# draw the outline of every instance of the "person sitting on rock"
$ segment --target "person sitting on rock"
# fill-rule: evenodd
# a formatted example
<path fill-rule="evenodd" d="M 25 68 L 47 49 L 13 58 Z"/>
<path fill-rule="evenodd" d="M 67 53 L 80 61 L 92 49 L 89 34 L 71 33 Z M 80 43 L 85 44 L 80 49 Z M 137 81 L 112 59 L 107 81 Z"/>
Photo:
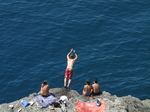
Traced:
<path fill-rule="evenodd" d="M 84 85 L 83 92 L 82 91 L 83 95 L 87 96 L 91 96 L 92 90 L 92 86 L 90 85 L 90 81 L 88 80 L 86 80 L 86 85 Z"/>
<path fill-rule="evenodd" d="M 40 94 L 44 97 L 48 97 L 49 95 L 49 91 L 50 87 L 47 83 L 47 79 L 46 81 L 45 79 L 41 85 L 41 87 Z"/>
<path fill-rule="evenodd" d="M 96 79 L 95 78 L 93 82 L 95 83 L 93 84 L 92 85 L 92 95 L 100 95 L 101 93 L 100 89 L 100 85 L 98 84 L 98 80 Z"/>

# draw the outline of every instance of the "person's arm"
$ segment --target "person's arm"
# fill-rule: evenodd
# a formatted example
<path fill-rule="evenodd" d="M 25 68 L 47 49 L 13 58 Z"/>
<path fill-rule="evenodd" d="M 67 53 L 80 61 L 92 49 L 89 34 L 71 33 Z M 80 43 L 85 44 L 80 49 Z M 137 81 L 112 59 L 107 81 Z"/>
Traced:
<path fill-rule="evenodd" d="M 41 88 L 45 87 L 43 86 L 45 85 L 41 84 Z"/>
<path fill-rule="evenodd" d="M 39 92 L 39 94 L 43 94 L 42 93 L 43 84 L 41 84 L 41 88 Z"/>
<path fill-rule="evenodd" d="M 85 85 L 83 88 L 82 94 L 85 94 Z"/>
<path fill-rule="evenodd" d="M 48 94 L 50 94 L 49 89 L 50 91 L 50 85 L 48 85 Z"/>
<path fill-rule="evenodd" d="M 74 60 L 77 60 L 78 59 L 78 55 L 77 55 L 75 50 L 74 49 L 75 56 Z"/>
<path fill-rule="evenodd" d="M 99 85 L 99 91 L 101 91 L 100 84 Z"/>
<path fill-rule="evenodd" d="M 48 85 L 49 90 L 50 89 L 50 85 Z"/>
<path fill-rule="evenodd" d="M 69 56 L 73 50 L 72 48 L 69 53 L 67 55 L 67 59 L 69 59 Z"/>
<path fill-rule="evenodd" d="M 91 85 L 91 92 L 94 92 L 93 85 Z"/>

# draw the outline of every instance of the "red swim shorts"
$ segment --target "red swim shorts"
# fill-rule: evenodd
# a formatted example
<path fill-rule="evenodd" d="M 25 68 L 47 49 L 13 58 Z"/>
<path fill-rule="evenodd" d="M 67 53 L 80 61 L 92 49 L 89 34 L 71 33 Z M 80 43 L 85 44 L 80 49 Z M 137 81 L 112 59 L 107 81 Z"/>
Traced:
<path fill-rule="evenodd" d="M 68 79 L 72 79 L 73 71 L 73 69 L 67 68 L 66 67 L 65 76 L 64 77 Z"/>

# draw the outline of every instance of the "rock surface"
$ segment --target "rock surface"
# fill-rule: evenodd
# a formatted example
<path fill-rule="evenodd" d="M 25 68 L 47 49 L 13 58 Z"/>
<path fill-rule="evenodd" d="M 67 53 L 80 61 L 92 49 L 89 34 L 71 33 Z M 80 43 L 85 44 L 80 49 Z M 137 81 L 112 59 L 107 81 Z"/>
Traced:
<path fill-rule="evenodd" d="M 93 102 L 98 98 L 102 98 L 106 103 L 106 112 L 150 112 L 150 101 L 149 99 L 141 101 L 140 99 L 131 96 L 117 97 L 116 95 L 112 95 L 109 93 L 104 91 L 101 95 L 97 96 L 93 96 L 96 98 L 94 99 L 92 99 L 85 96 L 81 95 L 77 92 L 74 90 L 67 90 L 64 88 L 53 88 L 55 89 L 50 89 L 50 92 L 54 94 L 59 100 L 60 96 L 62 96 L 64 95 L 68 97 L 69 101 L 68 100 L 67 104 L 69 108 L 65 108 L 65 106 L 62 106 L 62 108 L 55 108 L 54 110 L 50 110 L 47 108 L 40 108 L 39 104 L 35 101 L 34 95 L 38 93 L 35 93 L 31 94 L 27 97 L 25 97 L 19 100 L 9 103 L 5 103 L 0 105 L 0 112 L 64 112 L 66 109 L 67 111 L 65 112 L 76 112 L 75 109 L 75 102 L 79 101 L 88 102 Z M 33 101 L 34 99 L 35 103 L 32 105 L 30 105 L 26 107 L 23 107 L 23 105 L 21 103 L 22 100 Z M 9 105 L 13 105 L 14 107 L 12 110 L 9 106 Z M 20 110 L 21 108 L 21 111 L 17 111 Z"/>

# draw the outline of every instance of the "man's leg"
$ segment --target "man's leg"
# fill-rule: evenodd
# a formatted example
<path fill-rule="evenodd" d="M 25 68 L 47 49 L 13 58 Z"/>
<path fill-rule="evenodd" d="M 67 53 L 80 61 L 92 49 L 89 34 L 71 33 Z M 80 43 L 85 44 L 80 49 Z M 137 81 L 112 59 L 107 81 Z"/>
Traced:
<path fill-rule="evenodd" d="M 71 83 L 72 79 L 70 79 L 69 78 L 67 87 L 69 87 Z"/>
<path fill-rule="evenodd" d="M 64 87 L 66 87 L 66 83 L 67 79 L 65 77 L 64 79 Z"/>

